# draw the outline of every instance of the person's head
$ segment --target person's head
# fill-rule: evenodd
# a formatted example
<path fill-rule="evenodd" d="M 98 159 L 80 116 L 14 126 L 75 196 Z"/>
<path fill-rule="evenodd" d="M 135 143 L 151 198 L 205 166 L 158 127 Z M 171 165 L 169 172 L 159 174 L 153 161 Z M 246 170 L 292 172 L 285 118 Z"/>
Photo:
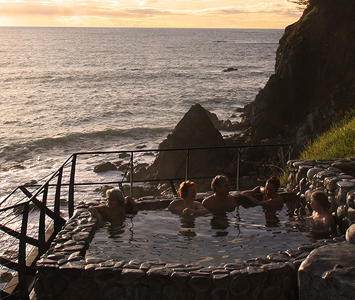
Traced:
<path fill-rule="evenodd" d="M 116 188 L 105 191 L 107 192 L 106 193 L 106 197 L 108 204 L 109 207 L 112 208 L 117 206 L 122 207 L 125 205 L 125 199 L 120 189 Z"/>
<path fill-rule="evenodd" d="M 273 176 L 269 178 L 266 183 L 265 188 L 266 195 L 271 198 L 276 197 L 278 189 L 279 189 L 280 183 L 279 179 L 277 177 Z"/>
<path fill-rule="evenodd" d="M 312 193 L 311 198 L 311 205 L 313 210 L 318 211 L 320 207 L 326 210 L 328 210 L 329 209 L 331 205 L 326 194 L 322 191 L 316 191 Z"/>
<path fill-rule="evenodd" d="M 218 193 L 224 194 L 226 196 L 229 194 L 230 188 L 229 182 L 227 176 L 223 175 L 218 175 L 212 180 L 211 185 L 211 187 L 213 191 L 213 192 Z"/>
<path fill-rule="evenodd" d="M 181 183 L 179 189 L 179 195 L 181 198 L 185 198 L 193 195 L 194 198 L 196 195 L 196 186 L 194 182 L 188 180 Z"/>

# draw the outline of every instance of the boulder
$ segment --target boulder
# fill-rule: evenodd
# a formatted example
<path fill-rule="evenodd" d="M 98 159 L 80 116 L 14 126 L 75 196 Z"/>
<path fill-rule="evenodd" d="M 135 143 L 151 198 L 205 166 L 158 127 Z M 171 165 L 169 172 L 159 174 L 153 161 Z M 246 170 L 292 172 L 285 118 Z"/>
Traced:
<path fill-rule="evenodd" d="M 172 133 L 168 135 L 166 139 L 159 145 L 159 149 L 164 149 L 179 148 L 182 150 L 174 151 L 165 151 L 158 154 L 155 160 L 148 168 L 147 173 L 149 173 L 151 178 L 159 179 L 178 178 L 176 177 L 185 178 L 185 167 L 187 163 L 187 154 L 189 154 L 188 164 L 189 166 L 189 177 L 202 176 L 214 176 L 223 172 L 229 159 L 229 153 L 227 149 L 204 150 L 192 150 L 188 151 L 180 148 L 195 147 L 200 147 L 225 146 L 225 142 L 220 132 L 216 129 L 211 120 L 207 111 L 200 104 L 194 104 L 176 126 Z"/>
<path fill-rule="evenodd" d="M 305 261 L 301 265 L 298 272 L 299 290 L 299 299 L 306 300 L 329 300 L 333 299 L 346 300 L 355 299 L 355 267 L 354 269 L 355 258 L 354 253 L 355 249 L 355 245 L 346 242 L 342 242 L 321 247 L 311 252 Z"/>
<path fill-rule="evenodd" d="M 94 168 L 94 172 L 97 173 L 105 172 L 115 170 L 113 171 L 117 170 L 116 164 L 115 166 L 113 163 L 109 162 L 102 162 L 104 163 L 100 163 L 100 164 L 95 166 Z"/>

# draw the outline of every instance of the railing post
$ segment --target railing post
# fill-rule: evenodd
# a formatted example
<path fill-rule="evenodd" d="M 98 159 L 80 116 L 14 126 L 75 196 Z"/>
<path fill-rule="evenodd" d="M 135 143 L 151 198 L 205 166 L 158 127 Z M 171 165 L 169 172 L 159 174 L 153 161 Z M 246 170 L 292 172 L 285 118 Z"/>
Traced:
<path fill-rule="evenodd" d="M 240 156 L 241 150 L 242 149 L 238 148 L 237 164 L 237 173 L 236 186 L 236 190 L 239 191 L 240 175 Z"/>
<path fill-rule="evenodd" d="M 29 208 L 29 202 L 25 202 L 24 207 L 22 220 L 21 231 L 19 241 L 18 263 L 19 267 L 18 269 L 19 287 L 20 291 L 21 299 L 29 299 L 29 295 L 27 286 L 27 282 L 26 277 L 27 277 L 26 270 L 26 240 L 28 220 Z"/>
<path fill-rule="evenodd" d="M 45 239 L 45 215 L 46 217 L 45 209 L 47 204 L 48 190 L 48 185 L 47 183 L 44 187 L 42 201 L 42 205 L 40 208 L 39 230 L 39 245 L 38 250 L 40 255 L 44 254 L 47 249 L 46 250 Z"/>
<path fill-rule="evenodd" d="M 70 177 L 69 189 L 68 202 L 68 207 L 69 217 L 71 217 L 73 215 L 74 211 L 74 194 L 75 176 L 76 163 L 77 155 L 73 153 L 71 170 Z"/>
<path fill-rule="evenodd" d="M 59 169 L 57 182 L 55 195 L 54 210 L 55 217 L 54 222 L 54 230 L 57 234 L 61 228 L 63 224 L 62 222 L 62 218 L 60 216 L 60 202 L 61 188 L 63 169 L 63 167 Z"/>
<path fill-rule="evenodd" d="M 185 162 L 186 162 L 185 167 L 185 181 L 187 181 L 189 177 L 189 158 L 190 152 L 188 148 L 187 153 L 187 154 Z"/>
<path fill-rule="evenodd" d="M 130 177 L 130 197 L 134 198 L 133 197 L 133 176 L 134 168 L 133 163 L 134 159 L 133 161 L 133 156 L 134 154 L 132 150 L 131 154 L 130 163 L 130 170 L 131 168 Z"/>

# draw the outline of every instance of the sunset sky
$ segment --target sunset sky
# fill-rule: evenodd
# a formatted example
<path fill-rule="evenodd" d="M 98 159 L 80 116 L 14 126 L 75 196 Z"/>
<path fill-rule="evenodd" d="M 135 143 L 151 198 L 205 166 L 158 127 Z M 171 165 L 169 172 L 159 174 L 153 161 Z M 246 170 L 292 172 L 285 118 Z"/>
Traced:
<path fill-rule="evenodd" d="M 302 12 L 295 4 L 290 3 L 286 0 L 163 0 L 54 0 L 0 0 L 0 26 L 49 26 L 128 27 L 180 27 L 203 28 L 284 28 L 288 25 L 298 20 Z"/>

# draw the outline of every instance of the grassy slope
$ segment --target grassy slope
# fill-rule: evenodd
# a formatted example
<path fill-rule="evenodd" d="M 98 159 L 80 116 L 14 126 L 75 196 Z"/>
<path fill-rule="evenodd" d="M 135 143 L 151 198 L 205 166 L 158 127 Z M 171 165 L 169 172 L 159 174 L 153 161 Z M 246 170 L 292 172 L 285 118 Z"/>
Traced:
<path fill-rule="evenodd" d="M 309 141 L 304 150 L 300 155 L 298 159 L 317 159 L 338 158 L 342 158 L 355 157 L 355 122 L 354 111 L 352 111 L 341 121 L 337 124 L 333 125 L 331 129 L 319 136 L 313 141 Z M 283 173 L 280 179 L 281 183 L 281 186 L 285 187 L 287 184 L 287 175 L 288 171 Z"/>
<path fill-rule="evenodd" d="M 306 146 L 304 151 L 300 155 L 299 159 L 315 159 L 338 158 L 346 158 L 355 156 L 355 121 L 354 112 L 351 112 L 340 122 L 332 126 L 330 130 L 319 136 L 313 141 L 310 141 Z"/>

